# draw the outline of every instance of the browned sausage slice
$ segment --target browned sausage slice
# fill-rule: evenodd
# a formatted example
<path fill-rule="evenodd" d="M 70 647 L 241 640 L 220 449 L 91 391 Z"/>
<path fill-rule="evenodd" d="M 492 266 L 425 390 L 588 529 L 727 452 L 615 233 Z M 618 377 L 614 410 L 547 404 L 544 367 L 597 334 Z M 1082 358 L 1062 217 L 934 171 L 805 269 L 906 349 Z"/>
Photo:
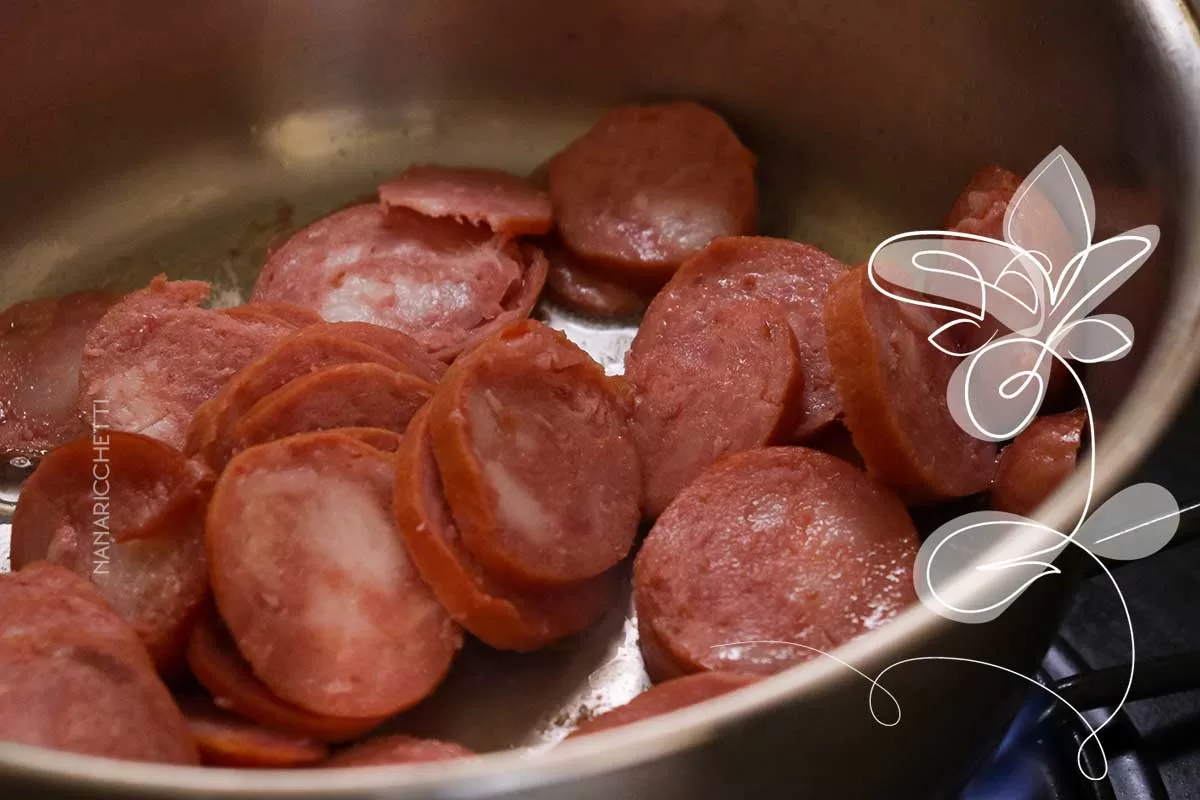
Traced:
<path fill-rule="evenodd" d="M 348 364 L 328 368 L 293 380 L 260 401 L 236 423 L 235 436 L 241 448 L 299 433 L 349 427 L 371 427 L 403 432 L 412 416 L 433 395 L 433 386 L 415 376 L 397 372 L 377 364 Z"/>
<path fill-rule="evenodd" d="M 612 279 L 593 267 L 589 267 L 580 259 L 565 249 L 556 240 L 548 239 L 539 243 L 546 255 L 549 265 L 546 287 L 548 294 L 566 308 L 587 316 L 602 319 L 617 319 L 634 318 L 645 310 L 649 300 L 646 294 Z"/>
<path fill-rule="evenodd" d="M 471 756 L 473 752 L 455 743 L 396 734 L 376 737 L 336 753 L 320 766 L 330 768 L 363 767 L 440 761 Z"/>
<path fill-rule="evenodd" d="M 428 352 L 448 361 L 470 345 L 479 333 L 528 315 L 545 281 L 546 265 L 542 252 L 449 219 L 432 219 L 401 208 L 386 215 L 374 204 L 351 207 L 327 216 L 294 235 L 267 259 L 253 293 L 253 301 L 283 301 L 310 308 L 329 321 L 363 321 L 399 330 L 415 338 Z"/>
<path fill-rule="evenodd" d="M 217 705 L 268 727 L 292 732 L 324 742 L 341 742 L 356 738 L 381 725 L 385 717 L 351 718 L 333 717 L 314 713 L 276 697 L 253 673 L 214 610 L 210 608 L 202 614 L 193 631 L 187 650 L 188 664 L 196 678 L 209 692 Z"/>
<path fill-rule="evenodd" d="M 609 110 L 594 126 L 550 161 L 549 187 L 558 228 L 568 248 L 591 263 L 607 266 L 651 283 L 661 283 L 688 257 L 703 249 L 715 237 L 753 233 L 758 208 L 753 157 L 719 115 L 690 101 L 657 105 L 625 106 Z"/>
<path fill-rule="evenodd" d="M 439 685 L 461 643 L 461 635 L 411 564 L 396 529 L 392 507 L 392 459 L 357 440 L 335 433 L 315 433 L 291 437 L 248 449 L 232 459 L 217 482 L 208 514 L 206 537 L 215 601 L 239 648 L 257 676 L 279 697 L 316 713 L 342 717 L 384 716 L 413 706 Z"/>
<path fill-rule="evenodd" d="M 241 718 L 214 705 L 210 699 L 198 695 L 181 698 L 180 705 L 189 730 L 196 743 L 202 763 L 209 766 L 278 769 L 304 766 L 322 761 L 328 757 L 329 749 L 323 744 L 305 736 L 271 729 Z"/>
<path fill-rule="evenodd" d="M 402 437 L 400 433 L 390 430 L 368 427 L 353 427 L 336 429 L 339 433 L 352 437 L 384 453 L 396 453 L 399 449 Z"/>
<path fill-rule="evenodd" d="M 263 399 L 293 380 L 329 367 L 343 364 L 374 363 L 402 372 L 403 364 L 375 347 L 321 330 L 303 331 L 285 339 L 270 351 L 243 369 L 224 386 L 218 395 L 198 408 L 189 425 L 185 447 L 185 453 L 198 456 L 213 469 L 221 469 L 237 447 L 236 424 L 247 412 Z"/>
<path fill-rule="evenodd" d="M 466 546 L 485 569 L 513 583 L 531 585 L 560 585 L 594 577 L 613 567 L 629 552 L 637 531 L 641 490 L 637 454 L 621 402 L 601 367 L 560 333 L 532 320 L 508 327 L 452 366 L 431 403 L 430 427 L 446 496 Z"/>
<path fill-rule="evenodd" d="M 80 416 L 78 405 L 79 370 L 86 336 L 92 327 L 116 300 L 117 296 L 100 292 L 82 292 L 61 297 L 18 303 L 0 313 L 0 384 L 6 388 L 0 399 L 0 456 L 5 452 L 29 456 L 38 455 L 85 433 L 90 419 Z"/>
<path fill-rule="evenodd" d="M 803 397 L 796 421 L 795 439 L 802 442 L 836 420 L 841 415 L 841 403 L 836 390 L 826 344 L 823 314 L 826 299 L 832 284 L 849 270 L 846 266 L 817 248 L 790 240 L 767 237 L 730 237 L 716 240 L 684 265 L 656 299 L 655 305 L 661 310 L 686 301 L 697 293 L 722 295 L 729 299 L 754 298 L 774 303 L 786 317 L 793 331 L 798 349 L 803 382 Z M 657 325 L 658 313 L 649 313 L 647 329 Z"/>
<path fill-rule="evenodd" d="M 652 528 L 634 564 L 634 596 L 641 636 L 659 650 L 646 659 L 653 679 L 706 670 L 772 674 L 816 655 L 812 648 L 828 651 L 887 621 L 915 599 L 911 570 L 919 542 L 908 512 L 895 496 L 840 459 L 805 447 L 756 449 L 724 458 L 678 495 Z"/>
<path fill-rule="evenodd" d="M 642 693 L 626 704 L 599 715 L 583 723 L 571 734 L 570 738 L 596 733 L 672 712 L 728 693 L 758 681 L 761 676 L 719 672 L 706 672 L 673 679 L 659 684 Z"/>
<path fill-rule="evenodd" d="M 716 292 L 695 292 L 679 297 L 661 294 L 653 303 L 625 361 L 630 390 L 633 432 L 642 464 L 645 514 L 655 516 L 708 465 L 726 454 L 786 441 L 792 434 L 797 410 L 802 404 L 802 376 L 796 343 L 784 315 L 775 305 L 759 300 L 736 300 Z"/>
<path fill-rule="evenodd" d="M 272 347 L 289 328 L 285 322 L 241 319 L 197 306 L 210 293 L 208 284 L 192 281 L 170 282 L 159 276 L 147 288 L 133 293 L 112 307 L 88 334 L 80 372 L 80 413 L 89 419 L 96 416 L 113 429 L 145 434 L 178 448 L 184 445 L 187 427 L 196 408 L 213 396 L 233 374 Z"/>
<path fill-rule="evenodd" d="M 530 180 L 494 169 L 471 167 L 413 166 L 395 179 L 382 185 L 379 190 L 380 201 L 385 211 L 397 208 L 404 208 L 432 218 L 448 217 L 464 223 L 486 227 L 498 234 L 511 236 L 545 234 L 552 228 L 552 209 L 549 195 Z"/>
<path fill-rule="evenodd" d="M 1025 516 L 1029 516 L 1074 473 L 1087 415 L 1082 408 L 1070 412 L 1037 418 L 1006 447 L 1001 452 L 991 497 L 991 508 Z"/>
<path fill-rule="evenodd" d="M 301 335 L 321 337 L 335 335 L 372 347 L 390 356 L 400 364 L 402 370 L 431 383 L 437 383 L 446 371 L 445 363 L 428 354 L 416 340 L 400 331 L 364 322 L 334 322 L 314 324 L 303 331 Z"/>
<path fill-rule="evenodd" d="M 237 318 L 278 320 L 295 329 L 299 329 L 322 322 L 321 317 L 312 310 L 286 303 L 263 302 L 244 304 L 224 309 L 222 313 Z"/>
<path fill-rule="evenodd" d="M 123 759 L 178 764 L 197 764 L 197 752 L 178 708 L 154 670 L 136 635 L 104 602 L 89 583 L 60 567 L 40 564 L 14 574 L 0 575 L 0 730 L 0 739 L 79 753 Z"/>
<path fill-rule="evenodd" d="M 831 290 L 825 312 L 826 333 L 835 382 L 845 410 L 845 422 L 870 474 L 898 491 L 910 503 L 926 503 L 973 494 L 988 489 L 995 471 L 996 445 L 973 437 L 958 426 L 947 407 L 946 388 L 958 361 L 927 342 L 927 336 L 937 327 L 931 320 L 922 326 L 914 313 L 872 287 L 864 266 L 842 276 Z"/>
<path fill-rule="evenodd" d="M 612 573 L 557 589 L 528 590 L 501 583 L 480 567 L 463 544 L 446 503 L 428 429 L 429 405 L 416 413 L 397 455 L 395 502 L 398 524 L 412 559 L 444 607 L 458 623 L 488 645 L 500 649 L 524 651 L 537 649 L 590 626 L 608 609 L 616 597 L 617 579 Z"/>
<path fill-rule="evenodd" d="M 113 432 L 74 441 L 48 454 L 24 486 L 12 522 L 12 562 L 18 570 L 39 559 L 59 564 L 91 580 L 105 599 L 137 632 L 162 670 L 167 671 L 180 664 L 190 628 L 207 593 L 208 580 L 202 538 L 203 515 L 213 478 L 207 470 L 157 440 L 135 434 Z"/>

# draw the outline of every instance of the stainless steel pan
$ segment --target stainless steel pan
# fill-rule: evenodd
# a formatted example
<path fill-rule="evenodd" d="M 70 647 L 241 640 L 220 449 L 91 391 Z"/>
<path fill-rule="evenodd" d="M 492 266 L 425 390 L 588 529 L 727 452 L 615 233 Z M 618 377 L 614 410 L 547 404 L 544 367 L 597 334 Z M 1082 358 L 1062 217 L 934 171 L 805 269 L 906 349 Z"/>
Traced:
<path fill-rule="evenodd" d="M 1131 186 L 1160 205 L 1165 238 L 1161 257 L 1115 300 L 1139 326 L 1136 352 L 1108 374 L 1093 373 L 1101 433 L 1097 471 L 1100 493 L 1114 490 L 1158 436 L 1189 389 L 1200 357 L 1195 341 L 1200 317 L 1200 165 L 1200 46 L 1192 16 L 1178 0 L 617 0 L 582 2 L 455 0 L 261 0 L 53 3 L 14 1 L 0 9 L 0 292 L 3 303 L 86 286 L 134 287 L 158 271 L 214 280 L 231 300 L 248 287 L 270 239 L 371 190 L 379 179 L 412 162 L 483 163 L 527 172 L 588 125 L 605 105 L 632 99 L 691 96 L 723 110 L 760 157 L 766 232 L 812 241 L 848 261 L 861 261 L 886 234 L 937 223 L 972 170 L 994 161 L 1026 170 L 1057 144 L 1068 146 L 1095 184 Z M 498 752 L 459 763 L 340 772 L 244 773 L 108 762 L 0 743 L 0 782 L 6 796 L 522 798 L 934 797 L 954 789 L 994 742 L 1027 688 L 1011 677 L 966 664 L 918 663 L 891 672 L 886 684 L 904 710 L 900 724 L 883 728 L 870 716 L 867 681 L 832 661 L 818 660 L 739 694 L 663 719 L 547 750 L 579 713 L 631 697 L 643 681 L 629 626 L 618 609 L 582 642 L 527 658 L 470 650 L 441 694 L 397 724 Z M 994 624 L 953 624 L 917 608 L 844 648 L 839 655 L 867 673 L 918 655 L 963 655 L 1031 671 L 1054 631 L 1071 580 L 1043 581 Z M 616 360 L 629 331 L 596 329 L 559 316 L 600 355 Z M 1071 484 L 1046 509 L 1050 522 L 1065 524 L 1080 505 L 1083 485 Z"/>

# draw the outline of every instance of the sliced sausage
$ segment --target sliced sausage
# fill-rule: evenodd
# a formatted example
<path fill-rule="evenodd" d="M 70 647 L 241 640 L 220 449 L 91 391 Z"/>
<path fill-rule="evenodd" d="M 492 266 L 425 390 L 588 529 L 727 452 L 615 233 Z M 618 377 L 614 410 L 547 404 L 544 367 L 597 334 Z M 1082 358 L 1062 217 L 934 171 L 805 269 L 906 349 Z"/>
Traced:
<path fill-rule="evenodd" d="M 89 583 L 58 566 L 39 564 L 0 579 L 0 695 L 0 740 L 112 758 L 178 764 L 197 764 L 197 753 L 178 707 L 156 673 L 135 633 L 108 607 Z"/>
<path fill-rule="evenodd" d="M 112 432 L 74 441 L 47 454 L 24 486 L 12 521 L 12 564 L 17 570 L 43 559 L 65 567 L 92 581 L 105 599 L 137 632 L 162 670 L 167 671 L 180 664 L 190 628 L 207 593 L 207 575 L 202 536 L 203 515 L 213 479 L 207 470 L 161 442 L 135 434 Z"/>
<path fill-rule="evenodd" d="M 436 219 L 398 208 L 385 215 L 377 205 L 359 205 L 334 213 L 303 229 L 271 255 L 260 274 L 253 296 L 254 301 L 283 301 L 310 308 L 329 321 L 363 321 L 399 330 L 412 336 L 430 353 L 449 361 L 476 340 L 476 335 L 528 315 L 545 281 L 546 261 L 540 251 L 450 219 Z"/>
<path fill-rule="evenodd" d="M 445 217 L 476 226 L 485 226 L 497 234 L 509 236 L 546 234 L 552 227 L 552 210 L 549 194 L 529 180 L 494 169 L 470 167 L 415 166 L 380 187 L 379 196 L 385 213 L 400 207 L 433 218 Z"/>
<path fill-rule="evenodd" d="M 644 486 L 644 512 L 655 517 L 704 469 L 723 455 L 788 440 L 794 428 L 797 409 L 801 406 L 803 382 L 796 342 L 784 316 L 775 305 L 759 300 L 731 300 L 723 293 L 692 293 L 676 301 L 673 295 L 662 295 L 654 301 L 626 359 L 626 377 L 630 387 L 632 430 L 641 461 Z"/>
<path fill-rule="evenodd" d="M 996 445 L 973 437 L 957 425 L 947 406 L 946 388 L 958 361 L 926 341 L 936 324 L 921 324 L 917 315 L 872 287 L 863 266 L 841 277 L 830 292 L 825 312 L 826 333 L 835 382 L 845 411 L 845 422 L 870 474 L 898 491 L 908 502 L 920 504 L 977 493 L 989 487 L 995 471 Z"/>
<path fill-rule="evenodd" d="M 444 490 L 465 545 L 484 568 L 513 583 L 532 585 L 561 585 L 597 576 L 620 562 L 632 547 L 640 516 L 641 479 L 636 450 L 621 400 L 601 367 L 562 334 L 532 320 L 511 325 L 451 367 L 431 403 L 430 427 Z"/>
<path fill-rule="evenodd" d="M 386 717 L 346 718 L 317 714 L 278 698 L 253 673 L 214 610 L 210 608 L 202 614 L 193 631 L 188 645 L 187 656 L 188 664 L 196 678 L 211 694 L 216 705 L 268 727 L 290 732 L 324 742 L 341 742 L 357 738 L 380 725 Z"/>
<path fill-rule="evenodd" d="M 846 266 L 817 248 L 790 240 L 767 237 L 732 237 L 716 240 L 684 265 L 655 300 L 655 311 L 648 312 L 639 335 L 644 337 L 663 326 L 662 311 L 689 301 L 694 295 L 716 293 L 730 299 L 755 298 L 776 304 L 791 326 L 798 347 L 803 383 L 803 401 L 796 420 L 795 441 L 802 442 L 836 420 L 841 415 L 841 404 L 835 387 L 826 344 L 822 315 L 828 293 L 834 282 L 849 270 Z"/>
<path fill-rule="evenodd" d="M 441 761 L 475 755 L 472 751 L 455 743 L 396 734 L 376 737 L 336 753 L 320 766 L 330 768 L 363 767 Z"/>
<path fill-rule="evenodd" d="M 592 128 L 549 162 L 549 188 L 558 229 L 566 245 L 582 258 L 652 284 L 664 281 L 686 258 L 700 251 L 715 237 L 753 233 L 757 211 L 757 191 L 754 174 L 755 159 L 719 115 L 690 101 L 655 105 L 625 106 L 610 110 Z"/>
<path fill-rule="evenodd" d="M 79 371 L 86 335 L 118 297 L 101 292 L 81 292 L 60 297 L 17 303 L 0 313 L 0 382 L 5 388 L 0 404 L 0 453 L 36 456 L 85 433 L 90 420 L 79 413 L 78 401 Z"/>
<path fill-rule="evenodd" d="M 437 383 L 446 371 L 445 363 L 428 354 L 416 340 L 400 331 L 365 322 L 334 322 L 316 324 L 302 331 L 304 336 L 323 336 L 331 334 L 355 341 L 374 348 L 390 356 L 400 363 L 402 370 L 431 383 Z"/>
<path fill-rule="evenodd" d="M 210 699 L 198 695 L 182 698 L 180 705 L 190 732 L 196 743 L 202 763 L 208 766 L 279 769 L 303 766 L 319 762 L 328 757 L 329 750 L 324 744 L 301 735 L 271 729 L 241 718 L 214 705 Z"/>
<path fill-rule="evenodd" d="M 634 319 L 644 311 L 649 301 L 646 294 L 602 274 L 602 270 L 590 267 L 554 240 L 544 240 L 539 243 L 546 255 L 549 265 L 546 287 L 548 294 L 566 308 L 590 317 L 604 319 Z"/>
<path fill-rule="evenodd" d="M 672 712 L 725 694 L 756 682 L 761 676 L 718 672 L 706 672 L 678 678 L 661 683 L 642 693 L 626 704 L 599 715 L 583 723 L 571 734 L 570 738 L 596 733 Z"/>
<path fill-rule="evenodd" d="M 433 386 L 415 376 L 397 372 L 377 364 L 348 364 L 328 368 L 293 380 L 258 402 L 235 425 L 235 434 L 240 446 L 245 447 L 299 433 L 348 427 L 372 427 L 403 432 L 412 416 L 433 395 Z"/>
<path fill-rule="evenodd" d="M 292 380 L 336 365 L 367 363 L 377 364 L 402 372 L 403 366 L 399 361 L 376 348 L 329 332 L 313 330 L 303 331 L 285 339 L 269 352 L 247 366 L 225 385 L 217 396 L 197 410 L 189 426 L 185 446 L 185 453 L 198 456 L 211 467 L 219 470 L 239 446 L 236 436 L 236 423 L 256 404 Z"/>
<path fill-rule="evenodd" d="M 991 507 L 997 510 L 1030 517 L 1074 472 L 1086 422 L 1086 413 L 1082 408 L 1067 413 L 1038 417 L 1001 452 L 991 496 Z"/>
<path fill-rule="evenodd" d="M 642 640 L 653 642 L 647 663 L 655 680 L 707 670 L 771 674 L 815 656 L 814 648 L 826 652 L 880 625 L 916 599 L 910 574 L 919 542 L 908 512 L 895 496 L 840 459 L 805 447 L 757 449 L 725 457 L 679 494 L 653 526 L 634 564 L 634 598 Z"/>
<path fill-rule="evenodd" d="M 397 455 L 395 506 L 399 527 L 412 559 L 444 607 L 457 622 L 483 642 L 498 649 L 525 651 L 537 649 L 594 624 L 615 600 L 618 580 L 612 573 L 557 589 L 534 590 L 517 588 L 499 581 L 483 569 L 466 549 L 447 506 L 429 434 L 427 405 L 412 420 Z"/>
<path fill-rule="evenodd" d="M 276 320 L 284 323 L 295 329 L 299 329 L 322 322 L 321 317 L 315 312 L 309 309 L 287 303 L 262 302 L 238 305 L 223 310 L 224 314 L 238 318 L 265 320 Z"/>
<path fill-rule="evenodd" d="M 206 539 L 215 601 L 239 648 L 257 676 L 279 697 L 316 713 L 344 717 L 385 716 L 413 706 L 440 684 L 461 644 L 461 635 L 411 564 L 396 529 L 392 506 L 392 460 L 370 447 L 341 434 L 317 433 L 291 437 L 245 450 L 230 461 L 217 483 L 208 512 Z"/>
<path fill-rule="evenodd" d="M 394 453 L 398 451 L 402 437 L 400 433 L 395 431 L 369 427 L 350 427 L 337 429 L 336 432 L 354 438 L 382 452 L 389 453 Z"/>
<path fill-rule="evenodd" d="M 103 412 L 103 422 L 114 429 L 147 435 L 179 448 L 184 446 L 187 427 L 196 408 L 214 395 L 232 375 L 272 347 L 289 328 L 285 323 L 240 319 L 197 306 L 210 293 L 208 284 L 193 281 L 169 282 L 160 275 L 147 288 L 131 294 L 111 308 L 88 334 L 80 371 L 80 413 L 89 419 Z"/>

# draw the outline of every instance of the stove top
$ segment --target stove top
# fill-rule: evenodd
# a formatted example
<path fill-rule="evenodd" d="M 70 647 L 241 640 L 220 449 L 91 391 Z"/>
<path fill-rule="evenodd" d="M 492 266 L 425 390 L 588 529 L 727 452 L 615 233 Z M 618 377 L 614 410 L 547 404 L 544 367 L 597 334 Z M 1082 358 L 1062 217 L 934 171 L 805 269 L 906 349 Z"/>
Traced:
<path fill-rule="evenodd" d="M 1040 691 L 1032 695 L 995 755 L 960 796 L 964 800 L 1200 800 L 1200 510 L 1184 515 L 1173 545 L 1149 558 L 1110 566 L 1128 604 L 1135 630 L 1137 657 L 1133 692 L 1122 713 L 1099 734 L 1108 758 L 1109 772 L 1103 781 L 1087 780 L 1076 765 L 1077 750 L 1089 731 L 1071 711 Z M 1128 634 L 1118 598 L 1109 580 L 1099 575 L 1082 584 L 1055 644 L 1044 661 L 1040 681 L 1055 688 L 1083 710 L 1094 727 L 1106 718 L 1124 690 L 1130 656 Z M 1158 482 L 1174 492 L 1182 508 L 1200 500 L 1200 402 L 1185 410 L 1167 438 L 1136 479 Z"/>

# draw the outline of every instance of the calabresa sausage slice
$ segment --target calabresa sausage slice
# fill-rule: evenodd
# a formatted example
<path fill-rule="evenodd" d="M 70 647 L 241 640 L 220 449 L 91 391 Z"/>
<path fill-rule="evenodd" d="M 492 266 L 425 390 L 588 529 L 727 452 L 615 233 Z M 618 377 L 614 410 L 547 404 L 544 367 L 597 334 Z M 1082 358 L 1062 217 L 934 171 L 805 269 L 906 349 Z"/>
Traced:
<path fill-rule="evenodd" d="M 87 581 L 58 566 L 37 563 L 15 574 L 0 575 L 0 730 L 0 739 L 96 756 L 174 764 L 197 764 L 197 752 L 178 708 L 158 676 L 136 634 L 112 611 Z"/>
<path fill-rule="evenodd" d="M 35 456 L 84 434 L 89 417 L 82 417 L 78 407 L 79 371 L 86 335 L 118 297 L 105 292 L 81 292 L 60 297 L 17 303 L 0 313 L 0 384 L 6 388 L 0 400 L 0 459 L 6 454 Z"/>
<path fill-rule="evenodd" d="M 587 316 L 604 319 L 632 319 L 644 311 L 650 298 L 644 293 L 602 274 L 602 270 L 590 268 L 580 259 L 568 251 L 556 240 L 544 240 L 539 243 L 546 255 L 549 265 L 546 286 L 548 294 L 566 308 Z"/>
<path fill-rule="evenodd" d="M 730 299 L 758 299 L 775 304 L 786 317 L 796 339 L 803 382 L 803 396 L 797 413 L 794 439 L 801 443 L 835 421 L 841 415 L 841 404 L 834 382 L 826 344 L 823 315 L 826 298 L 833 283 L 849 270 L 845 265 L 813 246 L 784 239 L 765 237 L 728 237 L 715 240 L 680 269 L 656 299 L 654 306 L 665 309 L 690 302 L 698 295 L 717 295 Z M 657 313 L 649 313 L 643 324 L 644 336 L 664 327 Z"/>
<path fill-rule="evenodd" d="M 1007 446 L 1001 452 L 994 485 L 991 492 L 991 508 L 1028 517 L 1068 479 L 1075 470 L 1087 416 L 1082 408 L 1067 413 L 1038 417 Z"/>
<path fill-rule="evenodd" d="M 329 749 L 323 744 L 304 736 L 268 728 L 218 708 L 209 698 L 198 695 L 181 698 L 180 705 L 189 730 L 196 743 L 202 764 L 210 766 L 279 769 L 310 765 L 328 758 Z"/>
<path fill-rule="evenodd" d="M 715 237 L 753 233 L 757 212 L 757 191 L 754 174 L 755 159 L 719 115 L 690 101 L 663 104 L 612 108 L 587 132 L 550 161 L 548 181 L 558 229 L 567 247 L 590 263 L 614 269 L 631 279 L 659 285 L 688 257 L 703 249 Z"/>
<path fill-rule="evenodd" d="M 475 755 L 472 751 L 455 743 L 429 739 L 422 739 L 399 734 L 376 737 L 338 752 L 325 761 L 321 766 L 329 768 L 376 766 L 441 761 Z"/>
<path fill-rule="evenodd" d="M 531 590 L 513 587 L 498 580 L 482 569 L 463 544 L 447 506 L 428 430 L 429 405 L 425 407 L 413 418 L 396 458 L 395 507 L 398 525 L 412 559 L 443 606 L 460 625 L 488 645 L 499 649 L 525 651 L 537 649 L 594 624 L 615 599 L 618 579 L 611 573 L 556 589 Z"/>
<path fill-rule="evenodd" d="M 403 432 L 412 416 L 433 394 L 433 386 L 415 376 L 399 373 L 377 364 L 349 364 L 332 367 L 295 379 L 261 400 L 236 423 L 235 434 L 240 446 L 250 446 L 294 434 L 345 427 L 371 427 Z"/>
<path fill-rule="evenodd" d="M 263 302 L 244 304 L 223 309 L 224 314 L 237 318 L 258 319 L 272 319 L 280 321 L 296 329 L 302 328 L 323 322 L 321 317 L 312 310 L 286 303 Z"/>
<path fill-rule="evenodd" d="M 599 715 L 581 724 L 568 738 L 596 733 L 672 712 L 725 694 L 760 680 L 762 676 L 719 672 L 705 672 L 665 681 L 642 693 L 626 704 Z"/>
<path fill-rule="evenodd" d="M 430 383 L 437 383 L 446 371 L 446 364 L 427 353 L 415 339 L 400 331 L 365 322 L 323 322 L 304 329 L 303 336 L 315 336 L 336 335 L 372 347 L 390 356 L 400 364 L 400 369 Z"/>
<path fill-rule="evenodd" d="M 12 563 L 17 570 L 43 559 L 67 568 L 90 580 L 109 604 L 135 629 L 163 671 L 179 666 L 194 617 L 208 592 L 202 530 L 203 516 L 213 478 L 207 470 L 161 442 L 140 435 L 118 432 L 98 432 L 95 436 L 76 440 L 49 453 L 24 485 L 12 523 Z"/>
<path fill-rule="evenodd" d="M 382 185 L 379 190 L 380 200 L 385 212 L 401 207 L 431 218 L 448 217 L 467 224 L 487 227 L 497 234 L 510 236 L 546 234 L 553 225 L 550 196 L 530 180 L 494 169 L 473 167 L 413 166 L 395 179 Z"/>
<path fill-rule="evenodd" d="M 461 634 L 411 564 L 396 529 L 392 506 L 393 460 L 363 443 L 334 432 L 295 436 L 247 449 L 230 461 L 216 484 L 207 519 L 206 538 L 215 602 L 241 652 L 257 676 L 279 697 L 316 713 L 342 717 L 384 716 L 409 708 L 439 685 L 461 644 Z"/>
<path fill-rule="evenodd" d="M 534 321 L 525 321 L 506 328 L 451 367 L 431 403 L 430 428 L 445 493 L 466 546 L 484 568 L 517 585 L 560 585 L 594 577 L 617 565 L 629 551 L 637 531 L 641 490 L 637 455 L 621 401 L 601 367 L 562 334 Z"/>
<path fill-rule="evenodd" d="M 803 447 L 759 449 L 731 455 L 711 467 L 677 497 L 656 522 L 634 562 L 634 600 L 648 669 L 655 680 L 706 670 L 772 674 L 828 650 L 886 622 L 916 598 L 910 574 L 919 542 L 907 510 L 894 495 L 840 459 Z"/>
<path fill-rule="evenodd" d="M 648 516 L 657 516 L 683 487 L 722 455 L 789 440 L 802 399 L 802 374 L 795 340 L 783 314 L 772 304 L 759 300 L 736 300 L 714 291 L 677 297 L 664 293 L 654 300 L 626 358 L 626 377 L 630 387 L 632 430 L 641 460 L 644 485 L 644 510 Z"/>
<path fill-rule="evenodd" d="M 909 502 L 918 504 L 974 494 L 988 488 L 995 473 L 996 445 L 970 436 L 956 424 L 947 406 L 946 388 L 958 361 L 934 347 L 926 338 L 937 326 L 931 321 L 925 327 L 917 324 L 913 315 L 902 311 L 898 302 L 877 291 L 868 280 L 866 267 L 856 268 L 839 279 L 831 289 L 825 311 L 826 333 L 835 382 L 845 411 L 845 423 L 871 475 L 893 488 Z"/>
<path fill-rule="evenodd" d="M 218 395 L 198 408 L 190 423 L 186 439 L 185 452 L 199 457 L 212 468 L 220 470 L 240 445 L 236 433 L 237 422 L 259 402 L 291 381 L 332 366 L 367 363 L 378 364 L 396 371 L 404 371 L 401 362 L 375 347 L 314 327 L 314 329 L 303 331 L 285 339 L 270 351 L 244 368 L 225 385 Z"/>
<path fill-rule="evenodd" d="M 271 728 L 290 732 L 324 742 L 337 743 L 357 738 L 379 726 L 387 717 L 347 718 L 317 714 L 276 697 L 251 671 L 214 609 L 210 608 L 202 614 L 193 631 L 187 650 L 188 665 L 196 678 L 212 696 L 216 705 Z"/>
<path fill-rule="evenodd" d="M 294 235 L 267 259 L 253 293 L 253 301 L 284 301 L 312 309 L 329 321 L 362 321 L 397 329 L 412 336 L 430 353 L 450 361 L 481 333 L 528 315 L 545 281 L 546 263 L 541 252 L 479 228 L 452 220 L 426 217 L 406 209 L 395 209 L 386 214 L 375 204 L 354 206 L 327 216 Z"/>
<path fill-rule="evenodd" d="M 334 429 L 339 433 L 356 439 L 382 452 L 389 453 L 394 453 L 398 451 L 401 443 L 402 435 L 395 431 L 369 427 L 349 427 Z"/>
<path fill-rule="evenodd" d="M 184 446 L 187 428 L 196 409 L 215 394 L 234 373 L 268 350 L 292 328 L 285 322 L 234 317 L 197 306 L 209 295 L 209 284 L 192 281 L 168 282 L 160 275 L 145 289 L 134 292 L 108 310 L 87 336 L 80 371 L 79 411 L 87 420 L 103 411 L 104 423 L 113 429 L 148 435 L 179 449 Z"/>

